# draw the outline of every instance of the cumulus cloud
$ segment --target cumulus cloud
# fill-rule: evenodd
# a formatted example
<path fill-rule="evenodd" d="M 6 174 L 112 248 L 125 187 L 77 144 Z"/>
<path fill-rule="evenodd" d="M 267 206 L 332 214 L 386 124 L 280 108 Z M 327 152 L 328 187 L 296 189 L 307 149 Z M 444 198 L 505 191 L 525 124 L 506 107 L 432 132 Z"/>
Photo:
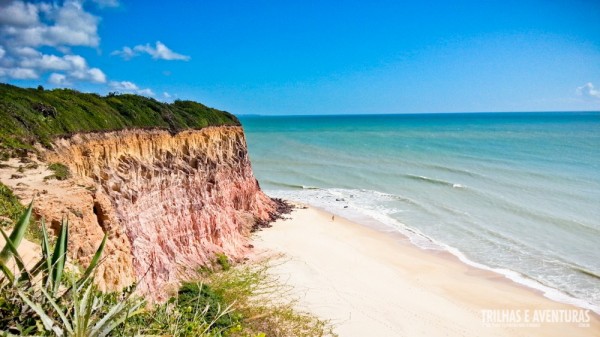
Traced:
<path fill-rule="evenodd" d="M 25 3 L 21 1 L 16 1 L 12 2 L 8 2 L 5 6 L 2 7 L 2 11 L 0 11 L 0 23 L 3 25 L 7 25 L 15 27 L 24 27 L 24 28 L 39 24 L 39 8 L 37 5 L 29 3 Z"/>
<path fill-rule="evenodd" d="M 109 86 L 115 90 L 122 92 L 140 94 L 138 95 L 150 96 L 154 96 L 155 94 L 152 90 L 148 88 L 144 89 L 139 88 L 135 83 L 128 81 L 110 81 Z"/>
<path fill-rule="evenodd" d="M 589 82 L 584 85 L 577 88 L 576 90 L 578 95 L 591 99 L 600 99 L 600 90 L 596 89 L 595 89 L 594 85 L 590 82 Z"/>
<path fill-rule="evenodd" d="M 70 82 L 68 82 L 67 78 L 64 74 L 56 73 L 52 73 L 49 77 L 48 82 L 55 85 L 59 86 L 63 86 L 70 85 Z"/>
<path fill-rule="evenodd" d="M 84 9 L 82 0 L 65 0 L 62 4 L 55 2 L 30 2 L 18 0 L 0 2 L 0 77 L 6 77 L 14 79 L 36 79 L 48 72 L 52 72 L 47 80 L 51 83 L 64 85 L 73 81 L 85 81 L 99 83 L 106 83 L 106 76 L 100 69 L 89 66 L 83 57 L 71 53 L 69 48 L 74 46 L 95 47 L 99 45 L 100 39 L 97 33 L 99 18 L 88 12 Z M 43 47 L 55 48 L 55 52 L 43 53 L 39 50 Z"/>
<path fill-rule="evenodd" d="M 13 68 L 8 68 L 0 67 L 0 77 L 10 77 L 16 79 L 37 79 L 39 76 L 35 70 L 31 69 L 17 67 Z"/>
<path fill-rule="evenodd" d="M 137 45 L 133 48 L 126 46 L 120 50 L 116 50 L 111 53 L 111 55 L 116 55 L 128 60 L 132 58 L 141 54 L 146 54 L 150 55 L 153 59 L 172 60 L 178 60 L 187 61 L 192 58 L 189 56 L 180 54 L 175 52 L 170 49 L 164 44 L 157 40 L 154 47 L 148 43 L 144 45 Z"/>
<path fill-rule="evenodd" d="M 67 0 L 61 5 L 54 3 L 27 3 L 23 1 L 17 0 L 0 7 L 0 35 L 3 41 L 12 47 L 26 46 L 31 47 L 49 46 L 53 47 L 68 46 L 84 46 L 97 47 L 100 41 L 97 31 L 99 18 L 85 11 L 81 2 L 76 0 Z"/>

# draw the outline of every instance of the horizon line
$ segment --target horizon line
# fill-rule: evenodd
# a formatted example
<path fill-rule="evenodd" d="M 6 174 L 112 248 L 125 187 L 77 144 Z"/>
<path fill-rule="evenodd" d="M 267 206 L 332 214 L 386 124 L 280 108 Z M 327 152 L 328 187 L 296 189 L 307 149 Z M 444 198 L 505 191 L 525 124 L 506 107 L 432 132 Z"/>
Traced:
<path fill-rule="evenodd" d="M 458 111 L 446 112 L 412 112 L 390 113 L 342 113 L 310 114 L 256 114 L 250 113 L 246 114 L 242 113 L 235 113 L 236 116 L 243 117 L 318 117 L 325 117 L 329 116 L 333 117 L 338 116 L 382 116 L 405 115 L 450 115 L 454 114 L 458 115 L 461 114 L 478 114 L 482 115 L 487 114 L 548 114 L 575 113 L 600 113 L 600 110 L 566 110 L 562 111 L 485 111 L 463 112 Z"/>

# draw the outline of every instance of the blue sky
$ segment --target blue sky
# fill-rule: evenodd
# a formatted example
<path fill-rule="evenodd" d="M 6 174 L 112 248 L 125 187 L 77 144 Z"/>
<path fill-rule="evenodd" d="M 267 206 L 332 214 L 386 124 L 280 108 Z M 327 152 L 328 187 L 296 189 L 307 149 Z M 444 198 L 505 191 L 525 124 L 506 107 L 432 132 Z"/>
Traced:
<path fill-rule="evenodd" d="M 527 111 L 600 110 L 600 4 L 596 1 L 343 1 L 170 1 L 166 2 L 114 0 L 36 2 L 0 0 L 0 81 L 23 86 L 67 87 L 104 94 L 111 91 L 140 93 L 163 101 L 190 99 L 238 114 L 308 114 Z"/>

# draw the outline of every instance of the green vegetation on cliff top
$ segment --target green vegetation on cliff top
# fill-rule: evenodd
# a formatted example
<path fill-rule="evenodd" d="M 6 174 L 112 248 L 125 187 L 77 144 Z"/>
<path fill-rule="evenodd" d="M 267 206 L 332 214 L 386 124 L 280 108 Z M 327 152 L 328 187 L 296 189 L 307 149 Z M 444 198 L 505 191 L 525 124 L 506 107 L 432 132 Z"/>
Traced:
<path fill-rule="evenodd" d="M 59 136 L 66 136 L 80 132 L 91 132 L 138 128 L 162 128 L 174 133 L 187 129 L 198 129 L 209 126 L 230 125 L 240 125 L 238 119 L 230 113 L 207 107 L 197 102 L 176 100 L 173 104 L 163 103 L 151 98 L 130 94 L 110 94 L 104 97 L 93 93 L 83 93 L 69 89 L 44 90 L 41 86 L 37 89 L 31 88 L 23 88 L 0 83 L 0 148 L 11 149 L 31 149 L 33 144 L 37 142 L 49 147 L 53 138 Z"/>

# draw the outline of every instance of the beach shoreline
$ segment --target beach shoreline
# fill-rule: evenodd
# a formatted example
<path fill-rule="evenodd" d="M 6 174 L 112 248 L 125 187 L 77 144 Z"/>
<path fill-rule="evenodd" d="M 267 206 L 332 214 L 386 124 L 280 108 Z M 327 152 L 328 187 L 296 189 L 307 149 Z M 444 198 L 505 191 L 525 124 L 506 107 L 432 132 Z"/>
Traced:
<path fill-rule="evenodd" d="M 542 292 L 517 283 L 500 274 L 468 265 L 449 252 L 422 249 L 412 244 L 409 239 L 400 233 L 384 232 L 310 206 L 299 205 L 291 214 L 275 222 L 272 227 L 259 232 L 253 238 L 256 259 L 275 257 L 272 272 L 293 288 L 293 296 L 297 297 L 299 307 L 333 323 L 340 336 L 424 336 L 600 336 L 600 317 L 592 311 L 553 301 L 543 296 Z"/>

